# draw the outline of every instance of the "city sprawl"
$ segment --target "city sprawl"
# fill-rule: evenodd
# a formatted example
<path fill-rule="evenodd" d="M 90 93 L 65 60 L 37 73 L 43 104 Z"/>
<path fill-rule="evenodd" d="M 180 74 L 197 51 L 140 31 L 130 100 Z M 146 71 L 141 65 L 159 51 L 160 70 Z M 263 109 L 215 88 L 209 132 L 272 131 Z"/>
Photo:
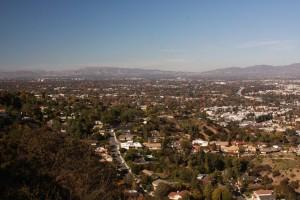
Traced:
<path fill-rule="evenodd" d="M 300 81 L 294 80 L 237 80 L 233 81 L 209 80 L 189 80 L 184 78 L 170 79 L 145 79 L 141 78 L 105 80 L 57 79 L 42 78 L 33 80 L 3 80 L 0 84 L 0 120 L 1 142 L 8 145 L 1 150 L 2 161 L 8 164 L 0 168 L 7 171 L 18 165 L 10 162 L 6 155 L 7 151 L 16 151 L 15 162 L 36 163 L 39 178 L 49 176 L 54 183 L 60 185 L 56 192 L 64 194 L 66 198 L 86 198 L 88 191 L 92 191 L 90 195 L 96 198 L 102 191 L 106 191 L 107 199 L 121 198 L 126 199 L 159 199 L 165 197 L 172 199 L 213 199 L 220 194 L 225 199 L 258 199 L 263 197 L 273 199 L 278 198 L 295 199 L 299 198 L 300 186 Z M 73 194 L 63 193 L 64 187 L 71 188 L 80 188 Z M 61 163 L 64 173 L 56 169 L 56 162 Z M 21 139 L 14 141 L 14 135 L 22 135 Z M 71 158 L 64 157 L 63 153 L 72 155 Z M 72 150 L 67 147 L 69 143 L 73 143 Z M 75 159 L 74 163 L 68 163 L 68 159 Z M 10 175 L 17 179 L 22 179 L 17 175 Z M 55 154 L 48 149 L 55 148 Z M 45 188 L 48 195 L 54 195 Z M 98 175 L 105 174 L 104 178 Z"/>

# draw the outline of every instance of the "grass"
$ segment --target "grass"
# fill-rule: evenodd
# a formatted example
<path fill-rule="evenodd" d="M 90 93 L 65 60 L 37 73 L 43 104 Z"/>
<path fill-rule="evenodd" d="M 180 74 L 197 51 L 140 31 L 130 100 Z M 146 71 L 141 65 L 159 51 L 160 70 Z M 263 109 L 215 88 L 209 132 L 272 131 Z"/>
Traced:
<path fill-rule="evenodd" d="M 262 156 L 257 157 L 256 159 L 252 161 L 255 165 L 266 164 L 270 165 L 273 169 L 274 170 L 285 170 L 297 168 L 300 168 L 300 157 L 293 154 L 289 154 L 287 155 L 270 155 L 262 157 Z"/>
<path fill-rule="evenodd" d="M 273 164 L 275 169 L 278 170 L 286 170 L 295 168 L 299 167 L 299 162 L 300 162 L 297 158 L 296 160 L 287 159 L 281 158 L 283 159 L 272 159 Z"/>

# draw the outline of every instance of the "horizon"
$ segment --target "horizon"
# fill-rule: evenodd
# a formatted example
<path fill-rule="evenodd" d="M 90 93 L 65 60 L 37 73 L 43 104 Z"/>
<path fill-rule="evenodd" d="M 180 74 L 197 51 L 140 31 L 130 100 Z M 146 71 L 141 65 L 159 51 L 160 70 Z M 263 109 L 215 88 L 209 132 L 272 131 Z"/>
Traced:
<path fill-rule="evenodd" d="M 91 68 L 97 68 L 102 69 L 100 68 L 105 68 L 110 69 L 108 68 L 115 69 L 126 69 L 147 70 L 152 71 L 150 70 L 157 71 L 174 72 L 193 73 L 202 73 L 209 72 L 217 70 L 224 70 L 233 68 L 242 69 L 243 69 L 260 66 L 277 67 L 286 67 L 288 66 L 300 64 L 300 62 L 295 62 L 297 63 L 292 63 L 285 65 L 273 65 L 263 64 L 247 66 L 233 66 L 218 68 L 207 70 L 201 71 L 197 71 L 177 70 L 171 70 L 173 69 L 168 70 L 156 68 L 144 68 L 140 67 L 120 66 L 84 66 L 62 69 L 55 68 L 51 69 L 37 69 L 31 68 L 33 69 L 28 68 L 20 69 L 4 69 L 0 69 L 0 72 L 20 72 L 24 71 L 28 72 L 33 71 L 58 72 L 67 71 L 73 71 L 86 69 Z"/>
<path fill-rule="evenodd" d="M 15 0 L 11 1 L 1 1 L 0 14 L 0 44 L 0 71 L 33 70 L 69 70 L 82 68 L 87 66 L 150 69 L 168 71 L 201 72 L 231 67 L 243 67 L 259 65 L 270 65 L 281 66 L 300 62 L 300 39 L 299 41 L 300 27 L 296 25 L 300 15 L 298 11 L 300 7 L 300 2 L 295 0 L 282 1 L 274 0 L 244 2 L 238 1 L 191 1 L 187 2 L 177 1 L 160 1 L 142 2 L 133 0 L 121 1 L 93 1 L 86 3 L 79 1 L 58 1 L 44 2 L 33 0 L 24 2 Z"/>

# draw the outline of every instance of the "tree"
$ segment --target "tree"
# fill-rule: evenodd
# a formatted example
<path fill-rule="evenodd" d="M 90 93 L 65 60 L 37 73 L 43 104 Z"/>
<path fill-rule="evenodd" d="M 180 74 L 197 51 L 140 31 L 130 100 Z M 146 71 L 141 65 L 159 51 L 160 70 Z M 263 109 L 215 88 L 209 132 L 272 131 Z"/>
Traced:
<path fill-rule="evenodd" d="M 100 163 L 88 145 L 80 141 L 58 133 L 54 132 L 47 128 L 32 129 L 28 126 L 19 124 L 13 127 L 9 132 L 0 142 L 0 163 L 6 163 L 0 167 L 0 199 L 111 199 L 120 199 L 119 189 L 115 184 L 115 169 L 108 164 Z"/>
<path fill-rule="evenodd" d="M 136 115 L 137 117 L 138 113 L 135 109 L 129 108 L 124 110 L 123 110 L 120 116 L 120 118 L 121 122 L 126 123 L 133 121 Z"/>
<path fill-rule="evenodd" d="M 219 187 L 215 189 L 212 194 L 212 200 L 231 200 L 232 198 L 232 196 L 228 189 L 225 187 Z"/>
<path fill-rule="evenodd" d="M 192 146 L 190 141 L 188 140 L 181 140 L 180 143 L 180 145 L 185 155 L 186 156 L 190 154 L 192 150 Z"/>
<path fill-rule="evenodd" d="M 283 180 L 282 180 L 278 186 L 276 187 L 276 191 L 278 195 L 280 198 L 284 198 L 288 200 L 293 200 L 298 198 L 299 196 L 295 191 L 289 184 L 289 180 L 287 178 Z"/>
<path fill-rule="evenodd" d="M 204 196 L 206 200 L 212 200 L 212 196 L 213 188 L 211 184 L 207 184 L 207 186 L 206 184 L 203 191 L 204 195 Z"/>
<path fill-rule="evenodd" d="M 156 198 L 161 199 L 163 199 L 165 197 L 171 192 L 172 188 L 170 185 L 163 183 L 159 183 L 159 185 L 158 185 L 156 190 L 154 194 Z"/>

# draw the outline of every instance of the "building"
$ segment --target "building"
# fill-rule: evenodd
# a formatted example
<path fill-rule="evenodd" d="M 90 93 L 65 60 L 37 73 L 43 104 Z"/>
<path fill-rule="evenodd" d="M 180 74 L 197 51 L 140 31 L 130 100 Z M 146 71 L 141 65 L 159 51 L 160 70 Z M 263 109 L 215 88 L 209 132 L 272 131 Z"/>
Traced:
<path fill-rule="evenodd" d="M 148 148 L 150 149 L 148 150 L 161 150 L 161 143 L 156 143 L 146 142 L 142 144 L 144 145 L 144 146 Z"/>
<path fill-rule="evenodd" d="M 129 133 L 125 133 L 118 136 L 119 141 L 124 142 L 128 141 L 132 141 L 133 139 L 133 135 L 132 135 Z"/>
<path fill-rule="evenodd" d="M 101 157 L 100 162 L 112 162 L 113 160 L 113 158 L 108 154 L 108 150 L 106 148 L 102 147 L 97 147 L 95 150 L 95 154 Z"/>
<path fill-rule="evenodd" d="M 260 148 L 260 153 L 264 155 L 267 154 L 278 152 L 282 149 L 281 148 L 267 147 L 263 147 L 265 148 Z"/>
<path fill-rule="evenodd" d="M 142 144 L 138 142 L 128 141 L 127 142 L 121 143 L 120 142 L 120 147 L 124 149 L 129 150 L 130 148 L 139 149 L 137 148 L 142 148 Z"/>
<path fill-rule="evenodd" d="M 198 174 L 197 176 L 197 180 L 202 180 L 208 175 L 206 174 Z"/>
<path fill-rule="evenodd" d="M 171 192 L 168 194 L 168 198 L 171 200 L 178 200 L 183 198 L 184 196 L 184 195 L 188 194 L 188 191 L 178 191 L 176 192 Z"/>
<path fill-rule="evenodd" d="M 221 151 L 225 153 L 232 154 L 238 154 L 239 152 L 239 147 L 235 145 L 231 145 L 233 146 L 221 146 Z"/>
<path fill-rule="evenodd" d="M 147 176 L 152 176 L 154 173 L 155 172 L 145 169 L 141 171 L 143 172 L 142 173 Z"/>
<path fill-rule="evenodd" d="M 209 141 L 205 141 L 201 139 L 196 139 L 192 141 L 193 146 L 194 145 L 198 145 L 202 147 L 207 147 L 209 143 L 207 142 Z"/>
<path fill-rule="evenodd" d="M 276 198 L 274 194 L 273 190 L 257 190 L 253 192 L 251 200 L 276 200 Z"/>
<path fill-rule="evenodd" d="M 199 150 L 207 149 L 209 145 L 209 142 L 207 141 L 205 141 L 201 139 L 196 139 L 192 141 L 193 148 L 193 152 L 195 153 L 201 151 Z"/>
<path fill-rule="evenodd" d="M 155 191 L 159 185 L 160 184 L 166 184 L 170 185 L 171 183 L 165 180 L 159 179 L 156 180 L 152 182 L 153 190 Z"/>
<path fill-rule="evenodd" d="M 103 127 L 103 123 L 100 121 L 96 121 L 95 120 L 93 129 L 102 129 Z"/>
<path fill-rule="evenodd" d="M 140 106 L 141 110 L 146 111 L 147 109 L 147 105 L 142 105 Z"/>

